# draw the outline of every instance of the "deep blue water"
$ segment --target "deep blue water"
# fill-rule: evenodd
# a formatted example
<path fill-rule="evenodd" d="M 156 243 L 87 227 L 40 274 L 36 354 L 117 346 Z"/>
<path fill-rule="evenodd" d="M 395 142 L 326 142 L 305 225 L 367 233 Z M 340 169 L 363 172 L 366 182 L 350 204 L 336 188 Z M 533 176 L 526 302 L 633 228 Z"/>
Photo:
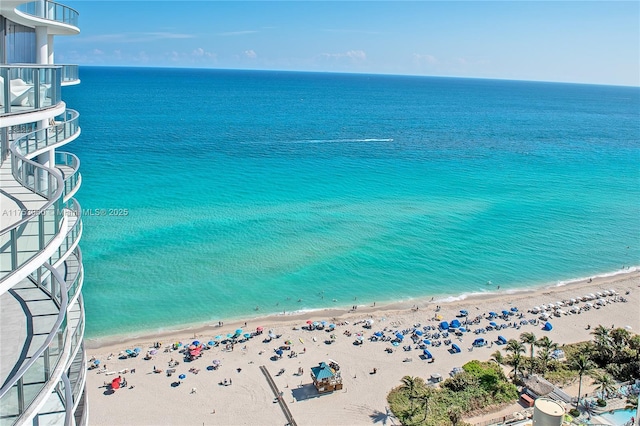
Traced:
<path fill-rule="evenodd" d="M 252 71 L 82 67 L 80 86 L 64 88 L 63 99 L 81 114 L 82 136 L 68 148 L 80 157 L 83 185 L 77 197 L 84 209 L 127 209 L 126 216 L 86 216 L 82 246 L 86 273 L 84 289 L 88 338 L 253 315 L 334 306 L 351 306 L 355 297 L 359 303 L 435 296 L 439 297 L 547 284 L 614 271 L 640 262 L 640 88 L 470 79 Z"/>

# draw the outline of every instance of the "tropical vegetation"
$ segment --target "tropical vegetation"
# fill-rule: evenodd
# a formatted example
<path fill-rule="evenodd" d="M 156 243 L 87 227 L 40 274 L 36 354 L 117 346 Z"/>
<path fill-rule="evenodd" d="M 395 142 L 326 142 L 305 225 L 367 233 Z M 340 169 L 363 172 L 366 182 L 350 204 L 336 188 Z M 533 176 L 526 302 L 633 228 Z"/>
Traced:
<path fill-rule="evenodd" d="M 482 362 L 473 360 L 462 367 L 463 371 L 442 382 L 439 389 L 427 385 L 422 378 L 406 376 L 402 379 L 401 385 L 391 391 L 387 398 L 392 412 L 405 425 L 412 425 L 437 426 L 450 424 L 455 425 L 462 425 L 461 418 L 483 408 L 516 401 L 518 397 L 516 386 L 510 383 L 499 365 L 493 362 Z"/>

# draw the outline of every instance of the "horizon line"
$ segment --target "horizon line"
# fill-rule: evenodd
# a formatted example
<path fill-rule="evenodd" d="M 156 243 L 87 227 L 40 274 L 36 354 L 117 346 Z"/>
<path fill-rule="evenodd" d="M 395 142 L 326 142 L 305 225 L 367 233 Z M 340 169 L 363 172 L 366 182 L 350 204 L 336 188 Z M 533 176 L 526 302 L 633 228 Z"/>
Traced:
<path fill-rule="evenodd" d="M 176 66 L 156 65 L 125 65 L 85 64 L 78 64 L 78 66 L 100 68 L 133 68 L 166 69 L 201 70 L 226 71 L 246 71 L 269 72 L 311 73 L 322 74 L 338 74 L 361 75 L 391 76 L 406 77 L 443 78 L 459 79 L 478 80 L 489 80 L 523 82 L 550 83 L 616 87 L 640 88 L 640 82 L 636 85 L 604 83 L 568 81 L 550 80 L 532 80 L 512 78 L 463 76 L 439 75 L 409 74 L 400 74 L 376 72 L 360 72 L 338 71 L 314 70 L 267 69 L 241 68 L 224 68 Z"/>

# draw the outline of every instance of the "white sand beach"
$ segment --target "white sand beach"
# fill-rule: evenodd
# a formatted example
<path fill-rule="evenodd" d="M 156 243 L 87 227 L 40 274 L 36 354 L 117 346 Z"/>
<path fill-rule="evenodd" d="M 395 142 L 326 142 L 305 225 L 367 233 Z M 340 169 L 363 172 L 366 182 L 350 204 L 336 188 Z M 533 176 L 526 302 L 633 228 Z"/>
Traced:
<path fill-rule="evenodd" d="M 376 306 L 360 306 L 354 311 L 325 310 L 297 316 L 277 316 L 232 323 L 145 337 L 88 343 L 87 356 L 100 360 L 100 366 L 87 372 L 90 425 L 285 425 L 287 420 L 259 366 L 267 367 L 297 425 L 346 425 L 399 424 L 398 420 L 387 414 L 386 394 L 406 375 L 419 376 L 426 380 L 436 372 L 447 378 L 451 370 L 473 359 L 487 360 L 499 346 L 495 344 L 469 350 L 474 339 L 482 337 L 491 342 L 501 335 L 509 340 L 529 330 L 539 337 L 546 335 L 555 342 L 563 344 L 592 339 L 587 326 L 630 327 L 633 332 L 640 330 L 640 272 L 634 272 L 524 292 L 497 294 L 447 303 L 421 301 L 410 305 Z M 421 359 L 422 350 L 411 344 L 413 350 L 405 351 L 402 347 L 411 343 L 408 335 L 399 347 L 388 342 L 373 342 L 368 339 L 377 331 L 383 331 L 386 336 L 415 327 L 436 326 L 440 323 L 435 318 L 437 304 L 441 307 L 438 314 L 450 322 L 462 309 L 469 311 L 469 318 L 516 307 L 525 317 L 510 316 L 508 321 L 496 319 L 497 324 L 518 322 L 539 317 L 528 312 L 533 307 L 579 297 L 615 288 L 619 296 L 603 296 L 604 306 L 598 307 L 595 300 L 577 303 L 579 307 L 592 302 L 593 308 L 579 313 L 551 317 L 552 331 L 543 331 L 540 325 L 529 324 L 476 335 L 472 331 L 490 323 L 484 318 L 459 340 L 454 336 L 448 337 L 463 350 L 455 355 L 448 352 L 450 346 L 428 347 L 435 360 L 433 364 Z M 206 343 L 219 335 L 225 336 L 239 328 L 250 332 L 264 326 L 264 333 L 234 346 L 233 351 L 224 349 L 224 345 L 204 350 L 198 359 L 188 362 L 180 351 L 167 349 L 175 342 L 191 343 L 194 339 Z M 338 362 L 345 389 L 318 397 L 310 379 L 310 369 L 323 361 Z M 308 320 L 338 324 L 334 332 L 302 330 Z M 281 359 L 273 360 L 274 351 L 286 341 L 298 355 L 289 358 L 290 351 L 285 351 Z M 127 380 L 127 386 L 114 391 L 108 385 L 118 374 Z M 141 348 L 140 356 L 118 359 L 122 350 Z M 268 343 L 263 342 L 270 328 L 281 337 Z M 147 352 L 153 350 L 156 341 L 163 344 L 149 360 L 144 359 Z M 166 375 L 171 360 L 180 362 L 171 376 Z M 354 345 L 357 333 L 363 333 L 363 345 Z M 364 320 L 373 319 L 372 329 L 363 328 Z M 337 336 L 333 343 L 325 344 L 332 333 Z M 220 360 L 220 366 L 213 370 L 213 360 Z M 154 367 L 163 372 L 154 373 Z"/>

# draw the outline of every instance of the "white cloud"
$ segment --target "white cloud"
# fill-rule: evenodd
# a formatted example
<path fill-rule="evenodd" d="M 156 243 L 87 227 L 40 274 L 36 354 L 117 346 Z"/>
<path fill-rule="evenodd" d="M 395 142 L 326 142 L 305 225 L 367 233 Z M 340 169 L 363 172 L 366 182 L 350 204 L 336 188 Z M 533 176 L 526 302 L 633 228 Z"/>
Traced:
<path fill-rule="evenodd" d="M 215 53 L 207 51 L 202 48 L 199 47 L 194 50 L 191 54 L 191 56 L 195 57 L 204 58 L 215 58 L 217 55 Z"/>
<path fill-rule="evenodd" d="M 362 50 L 352 50 L 342 53 L 323 53 L 319 55 L 322 58 L 334 60 L 339 60 L 346 59 L 350 60 L 354 62 L 360 62 L 366 60 L 366 53 Z"/>
<path fill-rule="evenodd" d="M 104 53 L 105 52 L 99 49 L 93 49 L 92 54 L 97 55 L 103 55 Z"/>
<path fill-rule="evenodd" d="M 253 59 L 257 58 L 257 55 L 255 51 L 253 50 L 247 50 L 243 52 L 244 57 L 248 58 Z"/>

